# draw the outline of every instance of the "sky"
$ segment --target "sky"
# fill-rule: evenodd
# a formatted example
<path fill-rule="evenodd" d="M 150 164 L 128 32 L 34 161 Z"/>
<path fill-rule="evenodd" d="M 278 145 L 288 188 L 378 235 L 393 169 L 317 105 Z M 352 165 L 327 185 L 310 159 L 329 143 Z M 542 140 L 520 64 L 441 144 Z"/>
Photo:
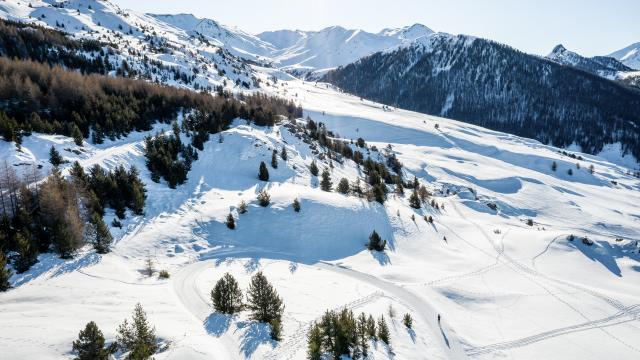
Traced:
<path fill-rule="evenodd" d="M 338 25 L 348 28 L 377 32 L 386 27 L 399 27 L 416 23 L 424 24 L 434 30 L 454 34 L 467 34 L 499 41 L 529 53 L 547 55 L 555 45 L 562 44 L 569 49 L 588 56 L 605 55 L 636 42 L 640 42 L 640 0 L 312 0 L 242 0 L 238 1 L 194 0 L 111 0 L 122 7 L 142 12 L 165 13 L 191 13 L 199 17 L 206 17 L 254 34 L 264 31 L 283 29 L 318 30 L 329 26 Z"/>

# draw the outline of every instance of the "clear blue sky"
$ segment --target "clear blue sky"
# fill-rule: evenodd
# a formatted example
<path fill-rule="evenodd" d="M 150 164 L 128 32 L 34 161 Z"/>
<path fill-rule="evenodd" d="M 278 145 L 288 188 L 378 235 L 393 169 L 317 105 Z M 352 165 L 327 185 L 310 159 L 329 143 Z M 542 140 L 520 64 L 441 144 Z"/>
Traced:
<path fill-rule="evenodd" d="M 236 26 L 250 33 L 256 33 L 267 30 L 286 29 L 317 30 L 328 26 L 339 25 L 348 28 L 357 28 L 376 32 L 385 27 L 397 27 L 417 23 L 421 23 L 435 30 L 456 34 L 462 33 L 491 39 L 511 45 L 523 51 L 538 54 L 547 54 L 556 45 L 561 43 L 570 49 L 588 56 L 606 54 L 640 41 L 640 0 L 313 0 L 178 0 L 112 0 L 123 7 L 143 12 L 168 13 L 192 13 L 199 17 L 208 17 L 227 25 Z"/>

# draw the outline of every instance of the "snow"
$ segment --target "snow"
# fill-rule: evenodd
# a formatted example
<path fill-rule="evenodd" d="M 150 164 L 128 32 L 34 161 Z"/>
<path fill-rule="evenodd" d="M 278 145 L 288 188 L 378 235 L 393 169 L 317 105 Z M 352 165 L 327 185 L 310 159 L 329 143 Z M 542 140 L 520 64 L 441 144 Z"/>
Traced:
<path fill-rule="evenodd" d="M 613 57 L 619 60 L 626 65 L 634 69 L 640 70 L 640 42 L 632 44 L 627 47 L 614 52 L 607 56 Z"/>
<path fill-rule="evenodd" d="M 342 93 L 328 84 L 300 81 L 279 69 L 254 66 L 249 71 L 265 83 L 275 76 L 279 82 L 262 90 L 299 101 L 307 114 L 347 140 L 361 137 L 381 151 L 367 154 L 378 160 L 388 145 L 404 165 L 406 180 L 417 176 L 443 208 L 410 209 L 407 196 L 390 195 L 385 205 L 321 190 L 308 169 L 314 150 L 284 126 L 256 127 L 238 118 L 223 134 L 223 142 L 212 136 L 190 171 L 188 181 L 176 189 L 152 182 L 143 157 L 143 137 L 169 127 L 160 123 L 152 130 L 95 145 L 76 146 L 69 137 L 37 134 L 25 137 L 20 152 L 13 143 L 0 142 L 0 156 L 19 170 L 28 171 L 30 164 L 42 165 L 42 173 L 49 171 L 48 150 L 54 144 L 64 157 L 88 167 L 97 164 L 110 169 L 121 164 L 137 166 L 149 192 L 144 216 L 127 215 L 122 229 L 111 228 L 116 243 L 111 253 L 99 256 L 88 246 L 70 261 L 45 253 L 29 272 L 12 276 L 13 289 L 0 295 L 0 354 L 7 359 L 72 359 L 71 344 L 85 323 L 94 320 L 111 342 L 117 327 L 140 302 L 166 348 L 156 359 L 305 359 L 306 329 L 328 309 L 347 308 L 387 317 L 390 326 L 392 354 L 382 343 L 374 344 L 371 359 L 603 359 L 638 359 L 640 299 L 640 211 L 640 180 L 626 174 L 629 167 L 638 165 L 611 157 L 620 151 L 613 146 L 598 156 L 583 154 L 577 170 L 576 160 L 543 143 L 447 119 L 388 107 Z M 91 2 L 94 13 L 49 7 L 48 2 L 34 1 L 30 11 L 24 1 L 12 0 L 0 3 L 1 16 L 25 19 L 31 11 L 46 11 L 46 21 L 77 19 L 101 34 L 117 31 L 119 22 L 151 26 L 185 51 L 153 55 L 188 68 L 198 58 L 189 52 L 212 54 L 226 42 L 210 46 L 197 43 L 190 35 L 193 17 L 170 24 L 155 16 L 123 13 L 106 1 Z M 246 311 L 232 318 L 214 314 L 208 292 L 225 272 L 233 273 L 245 290 L 252 274 L 262 270 L 285 301 L 283 342 L 270 341 L 267 327 L 249 320 Z M 301 43 L 300 49 L 314 49 L 314 41 L 358 45 L 358 51 L 370 51 L 378 36 L 335 27 L 314 33 L 284 32 L 264 41 L 273 44 Z M 270 163 L 272 149 L 286 148 L 290 159 L 269 170 L 271 182 L 257 181 L 258 163 Z M 332 183 L 343 177 L 353 181 L 363 173 L 352 161 L 333 162 Z M 368 252 L 363 246 L 373 229 L 390 242 L 385 253 Z M 172 276 L 166 280 L 145 276 L 141 270 L 150 255 L 157 269 L 167 269 Z M 269 207 L 260 207 L 255 200 L 256 193 L 265 187 L 273 197 Z M 408 332 L 399 320 L 406 311 L 413 315 L 415 328 Z M 236 218 L 237 230 L 229 230 L 223 222 L 230 211 Z M 243 199 L 250 205 L 247 214 L 238 214 L 237 207 Z M 297 197 L 303 205 L 300 213 L 294 212 L 290 203 Z M 426 46 L 442 35 L 421 37 L 420 43 Z M 214 73 L 203 76 L 203 81 L 221 82 Z M 295 64 L 296 51 L 281 58 Z M 397 318 L 388 319 L 389 305 L 395 307 Z M 389 36 L 415 31 L 383 30 Z M 584 245 L 580 237 L 587 235 L 594 245 Z M 455 41 L 473 42 L 472 37 L 455 37 Z M 434 217 L 433 225 L 422 220 L 424 215 Z M 313 66 L 312 52 L 303 64 Z M 76 36 L 94 36 L 78 30 Z M 108 210 L 107 223 L 115 216 Z M 323 169 L 328 163 L 316 160 Z"/>

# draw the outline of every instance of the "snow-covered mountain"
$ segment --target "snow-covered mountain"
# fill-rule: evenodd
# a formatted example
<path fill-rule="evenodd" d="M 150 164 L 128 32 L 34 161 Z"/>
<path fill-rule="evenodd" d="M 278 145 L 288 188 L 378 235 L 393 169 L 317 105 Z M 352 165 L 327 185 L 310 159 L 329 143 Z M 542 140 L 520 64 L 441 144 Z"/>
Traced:
<path fill-rule="evenodd" d="M 609 56 L 617 59 L 626 65 L 636 70 L 640 70 L 640 41 L 639 43 L 635 43 L 629 46 L 614 52 L 608 55 Z"/>
<path fill-rule="evenodd" d="M 193 89 L 219 85 L 238 94 L 258 91 L 291 100 L 305 108 L 303 116 L 263 127 L 239 117 L 220 133 L 206 135 L 184 183 L 171 190 L 165 180 L 154 179 L 145 156 L 146 136 L 179 132 L 181 144 L 191 144 L 200 133 L 190 130 L 192 114 L 176 113 L 177 131 L 166 123 L 156 123 L 152 129 L 79 145 L 71 137 L 33 132 L 19 143 L 0 140 L 0 185 L 0 194 L 15 193 L 7 168 L 20 174 L 50 171 L 50 147 L 56 147 L 63 158 L 61 173 L 68 177 L 74 160 L 86 169 L 95 165 L 114 171 L 119 165 L 136 166 L 147 193 L 143 214 L 126 210 L 125 219 L 118 220 L 115 210 L 106 207 L 104 221 L 115 240 L 111 253 L 100 255 L 88 244 L 67 260 L 45 251 L 28 271 L 10 276 L 11 289 L 0 293 L 0 359 L 73 359 L 72 344 L 88 321 L 95 321 L 109 344 L 116 340 L 118 326 L 141 303 L 159 339 L 156 359 L 307 360 L 307 332 L 329 310 L 349 310 L 387 319 L 391 346 L 374 337 L 365 338 L 370 360 L 542 359 L 638 359 L 640 314 L 640 181 L 635 158 L 620 157 L 634 140 L 634 110 L 621 105 L 629 95 L 614 82 L 482 39 L 433 33 L 420 25 L 375 34 L 333 27 L 317 32 L 281 31 L 254 36 L 213 21 L 188 15 L 167 16 L 129 13 L 106 1 L 0 0 L 0 17 L 45 25 L 70 33 L 73 38 L 102 40 L 106 58 L 119 66 L 124 60 L 146 80 Z M 451 119 L 409 111 L 348 94 L 328 83 L 303 81 L 277 67 L 324 69 L 371 54 L 339 71 L 361 65 L 358 82 L 371 84 L 368 90 L 393 92 L 409 84 L 391 100 L 430 101 L 436 115 L 497 118 L 502 105 L 518 115 L 532 107 L 537 115 L 515 119 L 531 129 L 546 113 L 561 116 L 612 111 L 623 120 L 611 132 L 602 126 L 551 125 L 544 129 L 546 135 L 580 136 L 586 151 L 599 136 L 632 134 L 604 145 L 598 155 L 580 153 L 577 144 L 567 144 L 571 151 L 522 137 Z M 234 275 L 245 295 L 252 276 L 261 270 L 285 303 L 280 342 L 270 339 L 270 325 L 252 320 L 247 309 L 231 316 L 213 311 L 211 290 L 225 272 Z M 388 242 L 385 252 L 369 251 L 365 245 L 374 230 Z M 388 74 L 384 88 L 371 73 L 363 64 L 372 61 Z M 600 106 L 582 111 L 576 99 L 598 97 Z M 413 178 L 424 187 L 425 200 L 415 207 Z M 258 180 L 260 163 L 268 164 L 269 181 Z M 271 195 L 266 207 L 256 200 L 262 189 Z M 566 87 L 566 78 L 572 79 L 572 91 L 552 92 Z M 393 169 L 384 180 L 377 171 L 388 167 Z M 404 313 L 414 318 L 410 329 L 403 322 Z M 310 164 L 316 164 L 323 175 L 313 175 Z M 127 356 L 120 350 L 111 357 L 121 360 Z M 327 130 L 312 137 L 311 128 Z M 469 107 L 490 99 L 481 109 Z M 227 224 L 229 215 L 235 220 L 233 230 Z M 577 102 L 562 106 L 558 99 Z M 157 273 L 146 273 L 149 262 Z M 346 181 L 347 193 L 337 190 Z"/>
<path fill-rule="evenodd" d="M 380 51 L 397 47 L 433 33 L 433 31 L 424 25 L 415 24 L 407 27 L 392 29 L 385 29 L 377 33 L 372 33 L 361 30 L 346 29 L 338 26 L 329 27 L 318 31 L 296 31 L 286 30 L 266 32 L 256 35 L 261 39 L 270 43 L 279 48 L 273 55 L 274 60 L 281 66 L 296 69 L 313 69 L 317 70 L 337 67 L 351 63 L 367 55 Z"/>
<path fill-rule="evenodd" d="M 580 55 L 567 49 L 562 45 L 557 45 L 547 57 L 549 59 L 564 65 L 570 65 L 601 76 L 613 79 L 618 78 L 620 73 L 633 71 L 634 70 L 612 57 L 597 56 L 589 58 Z"/>
<path fill-rule="evenodd" d="M 272 53 L 277 50 L 272 45 L 254 36 L 236 28 L 230 28 L 210 19 L 200 19 L 191 14 L 164 15 L 148 14 L 148 15 L 166 23 L 170 24 L 192 36 L 198 37 L 202 37 L 212 42 L 218 46 L 225 47 L 233 53 L 244 58 L 253 59 L 257 59 L 261 57 L 270 57 Z"/>

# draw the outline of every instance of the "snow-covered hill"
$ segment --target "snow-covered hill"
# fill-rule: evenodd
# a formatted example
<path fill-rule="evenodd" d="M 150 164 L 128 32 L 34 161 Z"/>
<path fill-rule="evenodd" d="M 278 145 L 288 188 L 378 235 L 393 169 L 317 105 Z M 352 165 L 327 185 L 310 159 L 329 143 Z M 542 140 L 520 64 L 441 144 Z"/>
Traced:
<path fill-rule="evenodd" d="M 420 24 L 394 29 L 385 29 L 375 34 L 360 30 L 351 30 L 336 26 L 326 28 L 319 31 L 294 31 L 286 30 L 266 32 L 257 35 L 258 37 L 279 47 L 273 56 L 277 63 L 284 67 L 295 69 L 311 69 L 318 70 L 333 68 L 351 63 L 367 55 L 384 50 L 397 47 L 433 33 L 432 29 Z"/>
<path fill-rule="evenodd" d="M 626 65 L 637 70 L 640 70 L 640 42 L 638 43 L 634 43 L 629 46 L 614 52 L 608 55 L 609 56 L 617 59 Z"/>
<path fill-rule="evenodd" d="M 393 355 L 379 342 L 373 349 L 374 359 L 489 359 L 508 356 L 520 359 L 636 358 L 640 296 L 639 213 L 640 181 L 602 158 L 581 154 L 579 170 L 574 159 L 538 142 L 458 122 L 387 107 L 338 92 L 328 85 L 305 83 L 268 69 L 257 69 L 266 80 L 275 76 L 281 80 L 269 91 L 300 100 L 308 115 L 346 139 L 363 138 L 378 149 L 390 149 L 405 166 L 405 177 L 425 183 L 440 209 L 428 205 L 418 210 L 408 207 L 408 196 L 390 195 L 385 205 L 318 189 L 318 180 L 307 169 L 314 156 L 322 169 L 330 164 L 316 157 L 316 147 L 287 124 L 266 129 L 237 122 L 228 130 L 207 142 L 190 172 L 188 182 L 174 190 L 152 182 L 144 164 L 141 133 L 97 146 L 86 144 L 80 152 L 69 138 L 36 134 L 26 138 L 19 153 L 12 143 L 0 143 L 2 156 L 19 167 L 32 162 L 46 164 L 47 149 L 55 143 L 69 160 L 77 159 L 85 166 L 97 164 L 110 168 L 122 163 L 138 166 L 149 195 L 144 217 L 128 215 L 122 230 L 111 228 L 118 241 L 112 253 L 101 257 L 88 248 L 73 260 L 61 260 L 46 254 L 28 273 L 13 276 L 14 289 L 0 295 L 0 351 L 7 358 L 71 358 L 70 345 L 81 326 L 95 320 L 111 342 L 117 326 L 140 301 L 166 347 L 156 358 L 305 359 L 306 329 L 328 309 L 346 308 L 387 316 L 390 305 L 398 315 L 390 321 Z M 230 317 L 213 314 L 208 293 L 224 271 L 234 273 L 244 289 L 257 269 L 264 272 L 286 302 L 282 343 L 271 342 L 266 328 L 248 319 L 246 314 Z M 257 181 L 258 162 L 270 160 L 272 150 L 286 148 L 290 157 L 270 170 L 270 182 Z M 362 170 L 349 160 L 332 163 L 331 176 L 334 185 L 343 177 L 355 182 Z M 375 229 L 391 244 L 385 253 L 372 253 L 363 248 L 369 233 Z M 169 270 L 169 281 L 141 274 L 148 255 L 154 259 L 156 268 Z M 265 188 L 272 194 L 272 203 L 266 209 L 255 204 L 256 191 Z M 414 316 L 414 331 L 407 331 L 398 317 L 407 311 Z M 237 229 L 229 230 L 223 222 L 230 211 L 237 219 Z M 247 214 L 237 213 L 241 199 L 250 204 Z M 301 199 L 301 213 L 292 211 L 293 198 Z M 376 160 L 387 150 L 367 151 Z M 433 225 L 422 219 L 424 215 L 434 217 Z"/>

